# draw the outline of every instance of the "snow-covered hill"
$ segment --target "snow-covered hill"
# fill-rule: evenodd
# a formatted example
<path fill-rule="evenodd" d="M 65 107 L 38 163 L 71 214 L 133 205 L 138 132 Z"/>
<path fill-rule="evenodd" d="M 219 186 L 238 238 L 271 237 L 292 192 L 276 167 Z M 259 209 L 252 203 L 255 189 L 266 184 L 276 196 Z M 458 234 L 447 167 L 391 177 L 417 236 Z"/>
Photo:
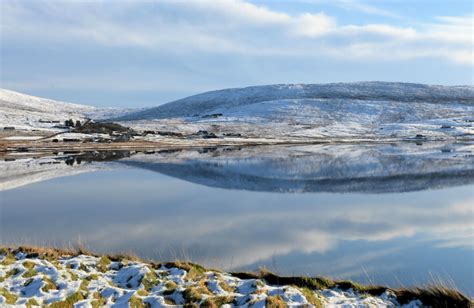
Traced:
<path fill-rule="evenodd" d="M 76 120 L 83 120 L 87 118 L 97 119 L 122 115 L 128 110 L 113 108 L 99 108 L 91 106 L 62 102 L 28 95 L 4 89 L 0 89 L 0 127 L 11 126 L 17 129 L 29 129 L 33 128 L 38 129 L 42 128 L 47 129 L 59 124 L 50 122 L 59 121 L 62 125 L 65 120 L 71 119 Z"/>
<path fill-rule="evenodd" d="M 262 86 L 221 90 L 196 95 L 153 108 L 129 114 L 118 119 L 135 128 L 146 127 L 150 129 L 150 122 L 158 127 L 171 119 L 184 122 L 174 127 L 179 133 L 189 133 L 189 128 L 212 131 L 216 135 L 234 133 L 249 137 L 262 137 L 274 139 L 301 139 L 342 141 L 371 140 L 393 141 L 420 138 L 427 140 L 474 139 L 474 86 L 433 86 L 417 84 L 377 82 L 361 82 L 357 83 L 318 84 L 298 85 L 293 84 Z"/>
<path fill-rule="evenodd" d="M 296 109 L 301 106 L 318 105 L 318 102 L 330 103 L 337 102 L 357 102 L 366 101 L 384 103 L 382 102 L 427 103 L 454 103 L 461 104 L 466 103 L 471 107 L 474 103 L 474 86 L 433 86 L 420 84 L 377 82 L 359 82 L 357 83 L 308 84 L 286 84 L 227 89 L 208 92 L 192 96 L 139 112 L 126 115 L 120 120 L 137 120 L 203 116 L 216 113 L 223 113 L 224 116 L 231 115 L 249 116 L 262 115 L 265 110 L 269 117 L 280 109 Z M 303 112 L 309 111 L 304 109 L 299 110 Z"/>
<path fill-rule="evenodd" d="M 103 108 L 65 103 L 26 95 L 6 90 L 0 90 L 0 127 L 12 126 L 27 129 L 50 128 L 58 124 L 47 123 L 53 121 L 63 123 L 66 119 L 81 120 L 88 118 L 95 119 L 112 119 L 138 131 L 148 130 L 177 132 L 185 136 L 193 135 L 200 130 L 211 132 L 218 137 L 239 136 L 246 138 L 263 138 L 282 141 L 287 140 L 305 141 L 309 140 L 340 141 L 395 141 L 411 139 L 434 140 L 455 140 L 467 141 L 474 140 L 474 86 L 436 86 L 402 83 L 372 82 L 353 83 L 319 84 L 292 84 L 261 86 L 220 90 L 200 94 L 152 108 L 138 110 Z"/>

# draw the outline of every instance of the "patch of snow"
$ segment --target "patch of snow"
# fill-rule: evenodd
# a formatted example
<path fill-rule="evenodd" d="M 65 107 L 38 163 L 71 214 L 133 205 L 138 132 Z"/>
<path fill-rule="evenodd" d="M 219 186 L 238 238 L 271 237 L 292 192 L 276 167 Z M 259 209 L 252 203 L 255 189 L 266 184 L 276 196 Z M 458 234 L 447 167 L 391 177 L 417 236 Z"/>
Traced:
<path fill-rule="evenodd" d="M 39 129 L 54 130 L 59 131 L 53 126 L 63 125 L 65 120 L 71 119 L 75 121 L 79 120 L 82 122 L 89 118 L 98 120 L 99 119 L 122 116 L 132 111 L 132 109 L 106 108 L 100 108 L 91 106 L 69 103 L 47 99 L 24 94 L 4 89 L 0 89 L 0 128 L 8 127 L 13 127 L 16 129 Z"/>
<path fill-rule="evenodd" d="M 110 266 L 103 272 L 98 269 L 99 257 L 84 255 L 60 257 L 54 260 L 37 257 L 19 258 L 10 263 L 0 263 L 0 272 L 3 278 L 0 282 L 0 289 L 9 293 L 11 297 L 9 305 L 25 305 L 32 298 L 41 306 L 64 300 L 69 296 L 78 293 L 82 295 L 73 306 L 78 307 L 90 307 L 93 302 L 99 299 L 105 301 L 107 306 L 128 306 L 132 296 L 143 303 L 147 303 L 158 306 L 167 306 L 170 300 L 177 306 L 190 302 L 186 300 L 185 290 L 200 284 L 202 279 L 208 279 L 205 285 L 216 295 L 198 294 L 201 299 L 198 303 L 203 304 L 206 299 L 215 296 L 234 298 L 233 303 L 226 303 L 224 307 L 242 306 L 265 307 L 267 298 L 271 296 L 280 298 L 288 307 L 310 306 L 308 300 L 297 287 L 289 286 L 275 286 L 267 284 L 262 279 L 240 279 L 229 274 L 210 271 L 201 276 L 187 279 L 185 270 L 172 267 L 168 268 L 162 267 L 158 272 L 154 287 L 147 290 L 142 281 L 143 276 L 151 271 L 149 264 L 138 262 L 128 262 L 122 261 Z M 320 299 L 325 307 L 390 307 L 399 306 L 396 296 L 388 290 L 380 296 L 375 296 L 360 294 L 352 290 L 327 289 L 312 291 L 315 297 Z M 422 303 L 417 299 L 402 307 L 421 307 Z M 172 282 L 177 283 L 177 287 L 171 290 L 159 287 Z M 227 284 L 230 290 L 228 291 L 216 286 L 219 281 Z M 0 296 L 0 305 L 7 306 L 5 297 Z M 33 271 L 27 271 L 26 262 L 30 262 L 29 267 Z M 43 288 L 48 284 L 54 284 L 48 289 Z M 8 275 L 14 270 L 18 272 L 14 275 Z M 29 277 L 22 277 L 28 273 Z M 116 264 L 121 264 L 118 269 Z M 96 298 L 99 293 L 101 298 Z"/>

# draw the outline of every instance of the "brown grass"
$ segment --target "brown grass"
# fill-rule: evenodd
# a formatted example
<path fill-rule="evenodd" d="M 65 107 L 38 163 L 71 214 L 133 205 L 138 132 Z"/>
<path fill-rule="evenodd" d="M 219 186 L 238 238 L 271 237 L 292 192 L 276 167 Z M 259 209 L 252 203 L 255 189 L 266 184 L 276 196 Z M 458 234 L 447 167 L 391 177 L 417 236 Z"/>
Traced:
<path fill-rule="evenodd" d="M 457 308 L 466 307 L 474 307 L 474 303 L 473 300 L 467 297 L 460 292 L 456 290 L 448 288 L 442 285 L 433 285 L 422 288 L 404 288 L 393 290 L 400 304 L 405 304 L 413 300 L 419 299 L 425 306 L 438 307 L 459 307 Z"/>
<path fill-rule="evenodd" d="M 364 286 L 348 280 L 337 281 L 322 277 L 291 277 L 279 276 L 265 270 L 261 270 L 257 273 L 241 272 L 235 272 L 230 274 L 242 279 L 261 279 L 272 285 L 293 285 L 301 289 L 312 290 L 320 290 L 328 288 L 337 287 L 344 290 L 351 289 L 360 293 L 378 296 L 388 290 L 394 292 L 400 304 L 405 304 L 413 300 L 419 299 L 425 306 L 434 307 L 474 307 L 474 304 L 472 300 L 458 291 L 441 285 L 434 285 L 421 288 L 417 287 L 413 288 L 404 288 L 396 289 L 380 286 Z"/>
<path fill-rule="evenodd" d="M 249 272 L 231 272 L 230 274 L 237 278 L 246 279 L 261 279 L 271 285 L 281 285 L 295 286 L 305 291 L 304 294 L 309 294 L 309 291 L 319 290 L 336 287 L 345 290 L 350 288 L 362 294 L 369 294 L 374 296 L 378 296 L 388 290 L 392 291 L 396 296 L 400 304 L 405 304 L 413 300 L 419 299 L 425 306 L 438 307 L 474 307 L 473 301 L 462 293 L 452 288 L 438 284 L 425 287 L 403 288 L 394 289 L 381 286 L 364 286 L 354 282 L 346 280 L 337 281 L 322 277 L 314 277 L 280 276 L 265 270 L 253 273 Z M 86 254 L 101 257 L 98 255 L 92 254 L 83 247 L 79 245 L 75 247 L 62 249 L 34 246 L 0 247 L 0 254 L 7 254 L 7 256 L 21 252 L 27 254 L 27 258 L 33 258 L 37 257 L 49 259 L 53 259 L 63 256 L 76 256 L 82 254 Z M 164 263 L 150 262 L 151 267 L 158 268 L 162 265 L 179 268 L 187 271 L 189 280 L 201 278 L 207 269 L 199 265 L 189 262 L 178 261 Z M 205 287 L 205 279 L 200 279 L 203 280 L 184 295 L 192 302 L 198 302 L 201 298 L 201 294 L 210 294 L 209 290 Z M 104 262 L 105 267 L 108 260 L 121 262 L 126 261 L 145 262 L 133 255 L 117 254 L 119 255 L 105 255 Z M 50 289 L 55 289 L 55 284 L 49 285 L 48 282 L 43 286 L 45 293 Z M 278 299 L 270 299 L 272 305 L 278 305 Z M 11 264 L 13 260 L 9 257 L 3 265 Z M 207 303 L 211 308 L 214 303 L 207 301 Z M 313 298 L 315 304 L 320 300 Z M 69 298 L 70 301 L 77 298 Z"/>
<path fill-rule="evenodd" d="M 268 296 L 266 299 L 266 307 L 279 308 L 285 308 L 286 306 L 285 302 L 277 295 L 278 296 Z"/>

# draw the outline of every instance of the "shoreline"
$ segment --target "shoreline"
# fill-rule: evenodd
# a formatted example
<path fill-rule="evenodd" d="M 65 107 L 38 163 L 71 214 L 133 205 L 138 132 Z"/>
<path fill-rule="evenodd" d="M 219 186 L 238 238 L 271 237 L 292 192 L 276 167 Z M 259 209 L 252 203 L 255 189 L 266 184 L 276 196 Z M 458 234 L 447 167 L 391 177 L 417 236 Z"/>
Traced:
<path fill-rule="evenodd" d="M 131 307 L 189 306 L 224 307 L 247 305 L 274 307 L 301 306 L 326 307 L 336 303 L 341 304 L 376 305 L 415 307 L 427 306 L 438 307 L 468 307 L 473 304 L 472 300 L 458 291 L 440 285 L 397 289 L 381 286 L 364 286 L 348 280 L 334 280 L 322 277 L 280 276 L 264 270 L 257 272 L 225 272 L 207 269 L 199 265 L 185 261 L 163 262 L 144 261 L 134 256 L 120 255 L 99 255 L 88 252 L 83 249 L 63 249 L 25 246 L 0 248 L 0 303 L 10 305 L 22 305 L 29 307 L 48 305 L 52 307 L 68 307 L 78 304 L 95 307 L 117 304 L 127 304 Z"/>
<path fill-rule="evenodd" d="M 63 151 L 125 150 L 154 149 L 191 149 L 207 147 L 235 147 L 289 145 L 318 145 L 361 144 L 414 144 L 418 145 L 439 143 L 460 144 L 472 144 L 473 140 L 469 139 L 464 140 L 460 139 L 452 140 L 405 140 L 401 139 L 387 140 L 371 140 L 367 139 L 339 140 L 328 140 L 310 139 L 294 140 L 258 138 L 236 139 L 190 139 L 162 138 L 164 139 L 153 141 L 146 141 L 140 140 L 134 141 L 105 143 L 83 142 L 56 143 L 48 142 L 28 141 L 30 140 L 16 141 L 0 140 L 0 153 L 38 151 L 48 152 Z"/>

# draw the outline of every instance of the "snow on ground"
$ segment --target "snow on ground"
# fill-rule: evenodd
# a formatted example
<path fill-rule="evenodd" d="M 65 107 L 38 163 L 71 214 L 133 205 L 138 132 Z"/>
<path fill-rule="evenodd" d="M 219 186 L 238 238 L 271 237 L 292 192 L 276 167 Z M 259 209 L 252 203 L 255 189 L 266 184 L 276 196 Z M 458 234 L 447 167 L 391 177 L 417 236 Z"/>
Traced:
<path fill-rule="evenodd" d="M 93 119 L 99 119 L 119 116 L 129 112 L 131 109 L 105 108 L 99 108 L 91 106 L 76 104 L 62 102 L 28 95 L 4 89 L 0 89 L 0 128 L 13 127 L 16 129 L 53 129 L 54 126 L 63 125 L 65 120 L 71 119 L 75 120 L 83 121 L 88 118 Z"/>
<path fill-rule="evenodd" d="M 465 103 L 471 106 L 474 100 L 474 86 L 434 86 L 419 84 L 380 82 L 358 82 L 354 83 L 312 84 L 283 84 L 219 90 L 204 93 L 188 97 L 153 108 L 126 115 L 121 119 L 131 120 L 177 118 L 210 115 L 220 108 L 224 111 L 230 108 L 252 111 L 254 104 L 269 102 L 291 100 L 313 100 L 317 99 L 350 101 L 355 100 L 369 101 L 414 103 L 418 102 L 441 103 Z"/>
<path fill-rule="evenodd" d="M 372 82 L 359 83 L 316 85 L 278 85 L 219 90 L 196 95 L 153 108 L 125 115 L 120 120 L 138 130 L 146 128 L 187 133 L 205 130 L 221 135 L 226 133 L 241 134 L 246 137 L 286 138 L 340 141 L 356 141 L 365 140 L 380 141 L 423 139 L 425 140 L 474 139 L 474 86 L 456 87 L 432 86 L 415 84 Z"/>
<path fill-rule="evenodd" d="M 187 135 L 195 133 L 200 130 L 209 131 L 222 138 L 225 134 L 240 135 L 245 138 L 261 138 L 287 140 L 365 141 L 388 141 L 422 139 L 427 140 L 474 140 L 474 86 L 433 86 L 418 84 L 375 82 L 323 84 L 286 84 L 221 90 L 203 93 L 152 108 L 138 110 L 110 109 L 64 103 L 30 96 L 6 90 L 0 90 L 0 127 L 12 126 L 16 128 L 37 129 L 50 129 L 57 124 L 43 122 L 58 121 L 62 124 L 66 119 L 81 120 L 86 118 L 99 119 L 110 118 L 139 131 L 148 130 L 156 130 L 178 132 Z"/>
<path fill-rule="evenodd" d="M 44 138 L 41 136 L 11 136 L 3 138 L 5 140 L 38 140 Z"/>
<path fill-rule="evenodd" d="M 312 307 L 320 305 L 327 307 L 357 307 L 378 306 L 391 307 L 400 306 L 395 295 L 389 289 L 378 296 L 355 292 L 351 289 L 341 290 L 336 287 L 332 289 L 314 290 L 287 285 L 279 286 L 270 285 L 261 279 L 241 279 L 224 272 L 206 270 L 199 266 L 185 263 L 172 263 L 157 265 L 128 260 L 124 258 L 118 261 L 112 261 L 106 257 L 97 257 L 88 255 L 48 257 L 17 252 L 16 255 L 5 252 L 0 257 L 0 306 L 5 307 L 26 307 L 51 305 L 55 307 L 71 306 L 77 307 L 120 306 L 141 307 L 145 305 L 153 307 L 179 306 L 192 303 L 210 307 L 239 307 L 243 306 L 260 307 L 275 307 L 282 304 L 291 307 Z M 405 307 L 421 307 L 422 303 L 418 299 L 408 303 Z"/>
<path fill-rule="evenodd" d="M 256 137 L 302 139 L 312 139 L 342 141 L 349 140 L 368 140 L 379 141 L 424 139 L 435 140 L 474 139 L 474 129 L 473 124 L 474 104 L 458 103 L 403 102 L 336 99 L 288 99 L 281 100 L 258 102 L 251 104 L 219 107 L 208 112 L 209 114 L 220 115 L 213 118 L 202 116 L 203 112 L 199 112 L 199 116 L 170 119 L 152 119 L 128 121 L 123 124 L 138 130 L 169 130 L 186 134 L 202 130 L 209 131 L 221 136 L 227 133 L 240 134 L 246 137 Z"/>

